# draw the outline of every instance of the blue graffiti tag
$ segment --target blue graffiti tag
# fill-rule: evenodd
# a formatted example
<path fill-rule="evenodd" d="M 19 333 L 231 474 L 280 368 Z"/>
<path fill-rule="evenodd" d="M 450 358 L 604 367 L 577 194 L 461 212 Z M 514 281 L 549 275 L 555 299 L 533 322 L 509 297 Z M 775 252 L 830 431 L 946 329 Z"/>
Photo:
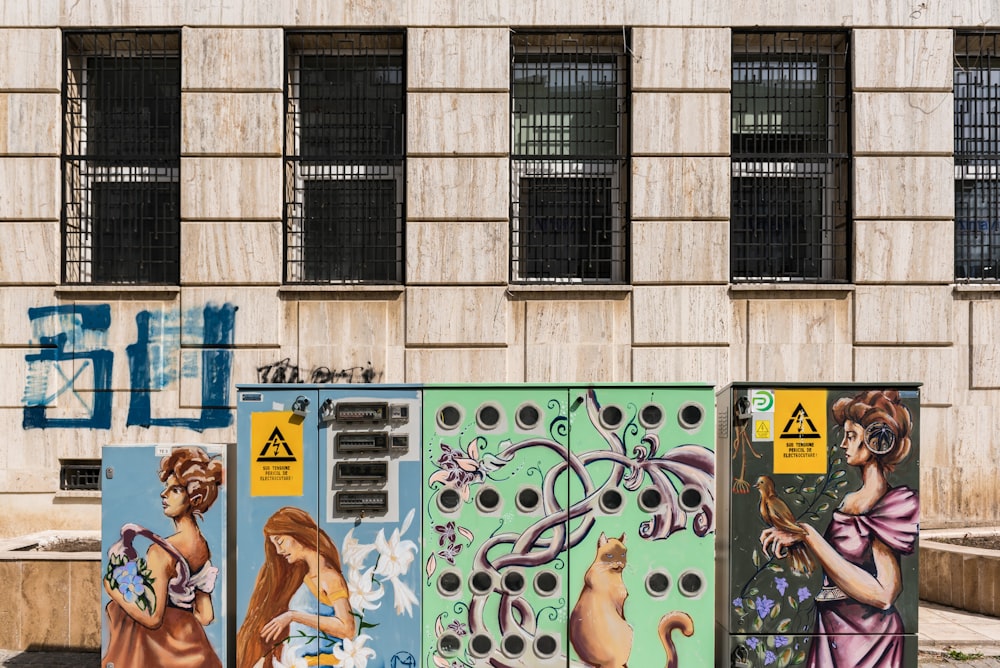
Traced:
<path fill-rule="evenodd" d="M 32 344 L 40 346 L 39 353 L 24 356 L 28 366 L 24 397 L 23 428 L 82 428 L 109 429 L 111 424 L 111 387 L 113 354 L 107 347 L 107 331 L 111 323 L 110 305 L 64 305 L 29 309 L 28 316 L 32 326 Z M 63 396 L 80 405 L 86 413 L 86 417 L 52 418 L 45 413 L 57 397 Z M 92 377 L 91 386 L 86 392 L 79 389 L 85 374 Z M 58 377 L 59 385 L 50 388 L 50 380 Z"/>
<path fill-rule="evenodd" d="M 202 309 L 191 309 L 182 315 L 177 309 L 136 314 L 137 335 L 136 342 L 126 347 L 130 384 L 127 426 L 158 426 L 179 427 L 200 431 L 231 426 L 234 412 L 229 408 L 236 306 L 227 303 L 221 306 L 209 304 Z M 107 346 L 108 332 L 111 322 L 110 305 L 103 304 L 83 306 L 69 305 L 29 309 L 33 330 L 33 343 L 41 347 L 38 353 L 26 356 L 28 371 L 24 396 L 23 428 L 110 428 L 113 395 L 111 383 L 114 354 Z M 180 378 L 197 378 L 201 377 L 200 414 L 196 417 L 152 417 L 151 395 L 177 383 Z M 88 417 L 54 418 L 45 414 L 63 394 L 85 407 Z M 59 386 L 50 389 L 50 378 L 62 379 Z M 92 375 L 91 387 L 84 386 Z"/>

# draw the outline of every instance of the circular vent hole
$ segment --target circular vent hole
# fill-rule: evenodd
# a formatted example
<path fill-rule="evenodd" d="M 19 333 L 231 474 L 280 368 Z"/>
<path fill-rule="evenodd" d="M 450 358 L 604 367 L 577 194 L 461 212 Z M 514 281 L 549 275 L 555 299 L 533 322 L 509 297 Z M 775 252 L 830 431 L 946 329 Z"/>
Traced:
<path fill-rule="evenodd" d="M 481 406 L 477 414 L 477 421 L 482 428 L 489 429 L 495 428 L 499 424 L 501 417 L 500 413 L 497 407 L 488 403 L 487 405 Z"/>
<path fill-rule="evenodd" d="M 437 497 L 437 502 L 440 509 L 444 512 L 454 512 L 461 504 L 461 496 L 457 490 L 450 488 L 446 488 L 439 493 Z"/>
<path fill-rule="evenodd" d="M 531 429 L 537 426 L 541 418 L 540 410 L 535 406 L 530 404 L 525 404 L 518 409 L 516 415 L 516 421 L 519 427 L 523 429 Z"/>
<path fill-rule="evenodd" d="M 653 512 L 662 504 L 662 496 L 658 489 L 653 488 L 649 488 L 641 492 L 639 502 L 641 508 L 648 512 Z"/>
<path fill-rule="evenodd" d="M 489 487 L 484 487 L 477 492 L 476 501 L 476 506 L 482 511 L 487 513 L 495 511 L 500 504 L 500 496 L 496 489 Z"/>
<path fill-rule="evenodd" d="M 678 418 L 679 422 L 684 429 L 694 429 L 699 426 L 704 418 L 704 410 L 701 405 L 694 403 L 689 403 L 682 406 L 679 411 Z"/>
<path fill-rule="evenodd" d="M 540 503 L 540 494 L 538 489 L 533 487 L 525 487 L 518 491 L 517 498 L 517 505 L 518 509 L 524 512 L 530 512 L 536 510 Z"/>
<path fill-rule="evenodd" d="M 649 404 L 642 408 L 640 415 L 640 423 L 647 428 L 654 428 L 662 424 L 663 418 L 663 411 L 660 406 L 653 404 Z"/>
<path fill-rule="evenodd" d="M 653 572 L 648 575 L 646 581 L 646 587 L 647 591 L 651 596 L 660 597 L 664 596 L 669 591 L 670 585 L 670 578 L 665 572 Z"/>

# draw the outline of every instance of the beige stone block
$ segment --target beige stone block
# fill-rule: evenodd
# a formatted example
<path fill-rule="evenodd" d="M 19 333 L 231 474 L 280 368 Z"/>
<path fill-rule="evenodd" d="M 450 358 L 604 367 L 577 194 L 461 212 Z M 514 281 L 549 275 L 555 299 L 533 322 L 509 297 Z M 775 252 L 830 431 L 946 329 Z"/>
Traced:
<path fill-rule="evenodd" d="M 221 315 L 225 314 L 223 310 L 227 305 L 236 308 L 232 330 L 233 344 L 239 348 L 247 346 L 262 348 L 280 346 L 286 332 L 293 338 L 292 344 L 297 345 L 297 302 L 280 298 L 274 287 L 259 287 L 247 285 L 186 287 L 181 289 L 179 313 L 183 324 L 180 331 L 184 347 L 197 349 L 205 344 L 204 331 L 204 314 L 206 307 Z M 254 382 L 247 378 L 242 382 Z"/>
<path fill-rule="evenodd" d="M 632 158 L 632 206 L 633 218 L 649 218 L 698 219 L 705 218 L 728 219 L 730 214 L 730 159 L 721 157 Z"/>
<path fill-rule="evenodd" d="M 60 109 L 60 96 L 55 93 L 0 93 L 0 154 L 37 156 L 42 155 L 58 156 L 61 150 L 60 141 L 61 122 Z"/>
<path fill-rule="evenodd" d="M 410 27 L 407 32 L 407 82 L 410 90 L 428 89 L 469 90 L 508 90 L 510 81 L 509 58 L 498 58 L 498 54 L 509 54 L 509 29 L 505 27 L 487 28 L 428 28 Z"/>
<path fill-rule="evenodd" d="M 69 596 L 52 596 L 53 583 L 58 582 L 65 583 L 69 582 L 69 562 L 37 561 L 27 561 L 22 564 L 22 597 L 20 602 L 21 616 L 21 640 L 23 647 L 39 646 L 56 647 L 67 647 L 69 639 Z"/>
<path fill-rule="evenodd" d="M 433 283 L 450 284 L 504 283 L 507 279 L 509 250 L 508 227 L 507 221 L 466 222 L 416 222 L 407 223 L 407 256 L 406 281 L 408 285 Z"/>
<path fill-rule="evenodd" d="M 284 120 L 281 94 L 276 92 L 263 93 L 201 92 L 182 93 L 182 113 L 181 150 L 183 155 L 227 154 L 282 155 L 282 131 Z"/>
<path fill-rule="evenodd" d="M 626 0 L 581 0 L 569 3 L 558 0 L 511 0 L 509 8 L 509 24 L 513 26 L 530 27 L 575 26 L 623 26 L 633 23 L 626 19 Z"/>
<path fill-rule="evenodd" d="M 730 346 L 672 346 L 670 347 L 632 347 L 632 381 L 637 382 L 702 382 L 721 387 L 731 382 L 730 366 Z"/>
<path fill-rule="evenodd" d="M 101 561 L 70 561 L 69 566 L 69 646 L 96 650 L 101 648 L 101 635 L 102 613 L 100 605 L 103 574 L 100 570 Z"/>
<path fill-rule="evenodd" d="M 796 0 L 735 0 L 730 7 L 729 24 L 735 29 L 739 28 L 752 29 L 763 26 L 792 26 L 812 28 L 818 26 L 830 26 L 832 30 L 840 26 L 850 25 L 851 11 L 846 2 L 800 2 Z"/>
<path fill-rule="evenodd" d="M 624 382 L 631 378 L 630 342 L 631 338 L 630 301 L 626 298 L 577 300 L 567 299 L 529 299 L 525 301 L 525 382 Z"/>
<path fill-rule="evenodd" d="M 60 382 L 57 376 L 57 370 L 51 365 L 36 363 L 37 367 L 29 378 L 29 357 L 37 357 L 39 353 L 38 348 L 28 348 L 21 342 L 21 347 L 0 347 L 0 366 L 14 382 L 0 384 L 0 422 L 2 422 L 4 412 L 9 411 L 17 413 L 16 425 L 11 425 L 19 433 L 22 429 L 20 422 L 21 412 L 27 400 L 49 396 L 53 387 L 61 386 L 65 381 Z M 26 315 L 13 312 L 10 317 L 27 319 Z M 67 363 L 65 371 L 70 372 L 70 367 Z M 30 381 L 30 386 L 26 385 Z"/>
<path fill-rule="evenodd" d="M 729 223 L 724 221 L 636 221 L 631 224 L 632 281 L 634 285 L 657 283 L 726 283 L 729 278 Z"/>
<path fill-rule="evenodd" d="M 415 25 L 413 21 L 408 21 L 409 11 L 407 0 L 358 0 L 346 3 L 331 3 L 324 0 L 299 0 L 293 5 L 289 2 L 284 24 L 301 28 L 323 28 L 327 26 L 350 26 L 360 28 L 380 28 L 388 26 L 400 26 Z"/>
<path fill-rule="evenodd" d="M 991 300 L 976 300 L 971 303 L 971 375 L 971 387 L 977 389 L 1000 389 L 1000 341 L 996 334 L 1000 329 L 1000 302 Z"/>
<path fill-rule="evenodd" d="M 670 26 L 725 27 L 729 26 L 730 3 L 717 1 L 705 2 L 650 2 L 643 0 L 628 0 L 625 4 L 625 18 L 624 25 L 641 26 Z M 583 21 L 584 26 L 590 21 Z"/>
<path fill-rule="evenodd" d="M 183 50 L 182 59 L 182 90 L 198 89 L 231 90 L 249 89 L 281 92 L 283 84 L 283 31 L 276 28 L 184 28 L 182 35 Z"/>
<path fill-rule="evenodd" d="M 518 23 L 509 21 L 509 0 L 483 0 L 479 2 L 467 2 L 463 0 L 408 0 L 398 3 L 406 8 L 406 21 L 409 25 L 422 26 L 483 26 L 510 25 Z"/>
<path fill-rule="evenodd" d="M 895 347 L 861 346 L 854 349 L 854 380 L 860 383 L 889 382 L 921 382 L 921 404 L 937 404 L 946 405 L 952 403 L 952 386 L 957 363 L 954 348 L 941 346 L 931 347 Z"/>
<path fill-rule="evenodd" d="M 20 638 L 21 634 L 21 619 L 20 610 L 22 598 L 21 588 L 22 586 L 21 561 L 0 561 L 0 581 L 7 582 L 4 605 L 0 606 L 0 646 L 11 649 L 22 647 Z M 4 536 L 12 536 L 17 534 L 11 533 L 0 533 Z"/>
<path fill-rule="evenodd" d="M 633 31 L 632 87 L 634 92 L 660 89 L 705 91 L 709 90 L 728 91 L 731 86 L 731 32 L 726 28 L 649 28 L 635 27 Z"/>
<path fill-rule="evenodd" d="M 405 353 L 406 361 L 406 382 L 429 383 L 494 383 L 520 381 L 521 378 L 512 379 L 508 376 L 507 365 L 508 348 L 499 347 L 497 348 L 408 348 Z"/>
<path fill-rule="evenodd" d="M 58 222 L 39 221 L 35 222 L 0 222 L 0 248 L 4 249 L 0 257 L 0 285 L 9 284 L 57 284 L 60 279 L 60 235 Z"/>
<path fill-rule="evenodd" d="M 730 336 L 730 318 L 729 299 L 726 285 L 697 285 L 689 286 L 678 285 L 674 286 L 636 286 L 633 291 L 633 343 L 639 345 L 728 344 Z"/>
<path fill-rule="evenodd" d="M 23 219 L 37 219 L 58 220 L 60 213 L 60 163 L 57 157 L 34 158 L 20 157 L 0 158 L 0 183 L 11 184 L 21 184 L 21 187 L 8 187 L 0 189 L 0 220 Z"/>
<path fill-rule="evenodd" d="M 950 93 L 953 85 L 953 55 L 954 34 L 951 30 L 935 29 L 859 29 L 852 32 L 853 63 L 853 83 L 855 91 L 878 89 L 936 90 Z"/>
<path fill-rule="evenodd" d="M 278 285 L 281 281 L 282 254 L 281 223 L 276 221 L 254 222 L 231 221 L 227 222 L 186 222 L 182 224 L 181 243 L 181 281 L 183 285 L 198 284 L 267 284 Z"/>
<path fill-rule="evenodd" d="M 33 286 L 27 287 L 15 285 L 0 288 L 0 313 L 4 313 L 4 326 L 0 330 L 0 348 L 14 346 L 36 345 L 39 340 L 38 336 L 45 331 L 36 331 L 35 326 L 45 319 L 33 320 L 29 311 L 36 308 L 56 306 L 59 302 L 53 291 Z"/>
<path fill-rule="evenodd" d="M 869 26 L 915 28 L 935 28 L 952 25 L 957 18 L 951 2 L 921 2 L 913 4 L 888 2 L 878 0 L 853 0 L 853 20 L 855 26 Z M 959 0 L 964 4 L 970 0 Z M 967 24 L 971 28 L 978 24 Z"/>
<path fill-rule="evenodd" d="M 747 378 L 773 382 L 849 382 L 852 378 L 851 316 L 850 303 L 847 299 L 768 299 L 748 299 L 746 332 Z"/>
<path fill-rule="evenodd" d="M 240 158 L 201 157 L 197 158 L 181 158 L 181 217 L 186 220 L 235 220 L 239 219 L 272 220 L 280 219 L 283 200 L 283 163 L 280 157 L 267 158 L 249 157 Z"/>
<path fill-rule="evenodd" d="M 898 157 L 859 157 L 854 160 L 855 168 L 855 216 L 859 218 L 951 218 L 954 213 L 954 176 L 953 161 L 951 157 L 902 156 Z"/>
<path fill-rule="evenodd" d="M 941 240 L 951 240 L 954 224 L 949 221 L 855 220 L 854 230 L 855 240 L 855 280 L 856 284 L 875 283 L 939 283 L 950 282 L 954 274 L 954 246 Z"/>
<path fill-rule="evenodd" d="M 986 25 L 991 25 L 996 19 L 997 8 L 995 2 L 982 2 L 978 0 L 954 0 L 946 6 L 951 19 L 950 25 L 961 28 L 974 29 Z"/>
<path fill-rule="evenodd" d="M 948 409 L 953 417 L 952 430 L 944 442 L 950 450 L 950 458 L 953 465 L 974 469 L 982 468 L 987 469 L 995 467 L 995 458 L 989 450 L 983 448 L 984 434 L 996 433 L 997 424 L 997 410 L 992 406 L 981 404 L 956 405 Z M 922 435 L 921 441 L 927 443 Z"/>
<path fill-rule="evenodd" d="M 407 213 L 410 220 L 419 219 L 506 220 L 508 216 L 509 198 L 509 175 L 508 160 L 501 158 L 413 158 L 407 160 Z"/>
<path fill-rule="evenodd" d="M 510 99 L 506 93 L 448 93 L 411 93 L 408 97 L 407 123 L 408 155 L 431 154 L 506 154 L 509 150 L 510 124 L 508 111 Z"/>
<path fill-rule="evenodd" d="M 23 2 L 19 0 L 3 0 L 0 4 L 0 27 L 35 27 L 50 26 L 59 24 L 61 0 L 36 0 L 32 2 Z"/>
<path fill-rule="evenodd" d="M 954 112 L 953 99 L 951 93 L 933 92 L 876 93 L 856 92 L 854 98 L 855 154 L 898 154 L 929 153 L 950 154 L 954 148 Z"/>
<path fill-rule="evenodd" d="M 855 292 L 855 343 L 867 345 L 877 344 L 890 345 L 908 344 L 917 345 L 949 344 L 953 341 L 950 314 L 952 301 L 951 288 L 947 286 L 858 286 Z"/>
<path fill-rule="evenodd" d="M 0 29 L 0 90 L 17 90 L 59 92 L 62 79 L 62 70 L 60 56 L 62 52 L 60 31 L 54 28 L 22 29 Z"/>
<path fill-rule="evenodd" d="M 951 417 L 952 411 L 951 407 L 921 406 L 919 417 L 918 431 L 919 461 L 921 466 L 931 466 L 948 467 L 957 463 L 952 445 L 951 428 Z"/>
<path fill-rule="evenodd" d="M 403 338 L 404 302 L 400 295 L 391 299 L 364 299 L 362 294 L 342 301 L 300 301 L 297 332 L 299 373 L 302 378 L 341 383 L 384 382 L 402 382 L 404 378 Z"/>
<path fill-rule="evenodd" d="M 728 156 L 730 148 L 729 120 L 730 116 L 730 95 L 723 93 L 634 93 L 632 97 L 633 155 L 710 155 L 715 154 Z"/>
<path fill-rule="evenodd" d="M 406 342 L 408 346 L 421 346 L 434 345 L 468 347 L 480 347 L 484 345 L 506 345 L 511 308 L 503 286 L 493 287 L 410 287 L 406 293 Z"/>

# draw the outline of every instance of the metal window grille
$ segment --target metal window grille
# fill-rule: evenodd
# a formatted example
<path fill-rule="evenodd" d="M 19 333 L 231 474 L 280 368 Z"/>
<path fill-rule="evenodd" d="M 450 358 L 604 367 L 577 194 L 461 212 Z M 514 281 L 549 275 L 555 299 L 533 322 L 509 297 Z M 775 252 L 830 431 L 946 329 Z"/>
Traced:
<path fill-rule="evenodd" d="M 997 118 L 997 110 L 1000 103 L 1000 34 L 988 33 L 965 34 L 959 33 L 955 36 L 954 97 L 955 225 L 954 229 L 955 257 L 955 280 L 961 282 L 1000 280 L 1000 123 Z"/>
<path fill-rule="evenodd" d="M 610 33 L 552 33 L 518 32 L 511 35 L 511 282 L 574 282 L 619 283 L 628 281 L 629 76 L 628 31 Z"/>
<path fill-rule="evenodd" d="M 180 273 L 180 32 L 146 31 L 112 32 L 64 32 L 63 213 L 63 281 L 67 283 L 106 284 L 178 284 Z"/>
<path fill-rule="evenodd" d="M 286 36 L 285 233 L 285 281 L 289 283 L 402 283 L 404 255 L 405 94 L 404 37 L 402 32 L 287 32 Z"/>
<path fill-rule="evenodd" d="M 101 460 L 60 460 L 60 490 L 101 490 Z"/>
<path fill-rule="evenodd" d="M 848 36 L 842 33 L 755 32 L 733 34 L 731 119 L 731 275 L 733 281 L 841 282 L 849 280 L 850 218 L 850 88 L 848 77 Z"/>

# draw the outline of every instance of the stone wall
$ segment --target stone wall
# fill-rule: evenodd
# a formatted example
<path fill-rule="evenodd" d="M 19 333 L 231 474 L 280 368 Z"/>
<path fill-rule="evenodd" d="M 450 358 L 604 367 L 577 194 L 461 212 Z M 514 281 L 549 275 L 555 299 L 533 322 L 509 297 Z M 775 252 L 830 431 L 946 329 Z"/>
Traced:
<path fill-rule="evenodd" d="M 103 443 L 233 441 L 234 423 L 217 410 L 234 406 L 233 386 L 287 374 L 345 382 L 704 381 L 721 386 L 733 381 L 922 381 L 921 417 L 923 525 L 996 523 L 1000 507 L 994 443 L 1000 430 L 1000 356 L 994 334 L 1000 315 L 995 286 L 965 287 L 953 283 L 952 30 L 1000 23 L 1000 6 L 975 0 L 935 3 L 727 0 L 703 3 L 585 0 L 486 1 L 392 0 L 210 3 L 185 1 L 38 0 L 0 3 L 0 180 L 7 186 L 0 191 L 0 366 L 9 381 L 0 388 L 0 499 L 0 536 L 63 526 L 97 528 L 97 498 L 57 492 L 60 458 L 98 458 Z M 404 26 L 407 30 L 406 287 L 309 289 L 281 285 L 283 28 Z M 627 286 L 528 288 L 508 284 L 509 33 L 512 27 L 629 26 L 632 31 L 632 281 Z M 757 26 L 852 29 L 854 282 L 845 286 L 731 285 L 728 279 L 730 29 Z M 60 284 L 61 28 L 182 26 L 182 285 L 173 289 L 71 287 Z M 98 387 L 83 358 L 51 366 L 37 363 L 44 337 L 81 325 L 68 314 L 92 313 L 107 324 L 84 331 L 91 350 L 111 351 L 110 385 Z M 144 396 L 130 372 L 143 349 L 165 353 L 163 386 Z M 225 374 L 206 381 L 206 348 L 229 355 Z M 208 335 L 224 315 L 232 320 L 223 342 Z M 26 404 L 40 401 L 45 413 L 26 411 Z"/>

